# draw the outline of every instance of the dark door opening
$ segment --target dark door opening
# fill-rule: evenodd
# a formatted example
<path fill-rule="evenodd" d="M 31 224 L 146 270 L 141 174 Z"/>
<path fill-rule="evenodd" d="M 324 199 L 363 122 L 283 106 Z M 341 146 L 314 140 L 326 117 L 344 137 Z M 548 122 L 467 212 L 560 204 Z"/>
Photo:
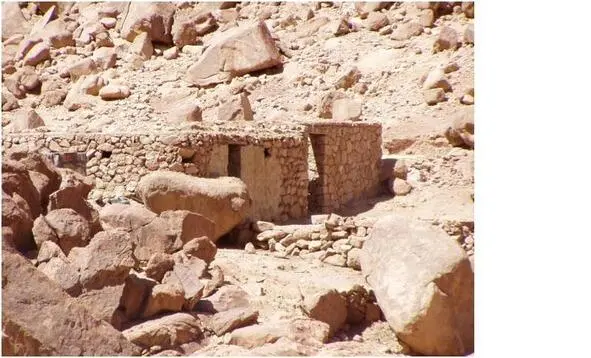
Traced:
<path fill-rule="evenodd" d="M 228 176 L 240 178 L 241 170 L 241 145 L 228 145 L 228 163 L 227 170 Z"/>
<path fill-rule="evenodd" d="M 308 174 L 309 183 L 308 194 L 308 209 L 311 214 L 316 214 L 321 212 L 321 200 L 324 177 L 324 166 L 325 144 L 325 136 L 323 135 L 309 134 L 310 142 L 308 152 L 308 161 L 309 165 Z"/>

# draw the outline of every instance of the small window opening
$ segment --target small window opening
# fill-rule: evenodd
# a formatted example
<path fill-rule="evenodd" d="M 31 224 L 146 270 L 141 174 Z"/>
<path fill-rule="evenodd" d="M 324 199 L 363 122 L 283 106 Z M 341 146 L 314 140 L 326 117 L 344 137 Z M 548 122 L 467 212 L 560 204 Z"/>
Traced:
<path fill-rule="evenodd" d="M 271 150 L 268 148 L 264 148 L 264 157 L 267 158 L 271 157 Z"/>

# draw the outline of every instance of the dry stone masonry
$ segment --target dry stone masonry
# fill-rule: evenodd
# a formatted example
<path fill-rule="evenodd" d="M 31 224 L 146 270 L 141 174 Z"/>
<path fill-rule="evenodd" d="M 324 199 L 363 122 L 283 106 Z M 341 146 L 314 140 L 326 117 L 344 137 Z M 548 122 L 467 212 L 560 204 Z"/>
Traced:
<path fill-rule="evenodd" d="M 360 270 L 359 253 L 372 229 L 375 220 L 371 218 L 357 217 L 344 217 L 334 214 L 312 216 L 312 225 L 276 225 L 272 223 L 260 221 L 253 223 L 252 228 L 257 234 L 253 242 L 254 246 L 263 249 L 269 249 L 276 257 L 298 256 L 308 259 L 317 259 L 323 262 L 334 266 L 349 267 L 355 270 Z"/>
<path fill-rule="evenodd" d="M 310 210 L 327 213 L 337 210 L 351 200 L 375 195 L 378 191 L 381 151 L 381 124 L 368 122 L 330 122 L 325 123 L 303 122 L 289 126 L 263 122 L 231 124 L 219 123 L 213 128 L 206 129 L 197 125 L 181 132 L 107 134 L 103 133 L 82 133 L 72 134 L 38 131 L 4 134 L 3 148 L 44 152 L 56 165 L 73 169 L 96 180 L 96 187 L 90 195 L 91 200 L 124 196 L 133 198 L 140 179 L 149 172 L 160 170 L 176 171 L 194 176 L 209 177 L 232 176 L 241 178 L 246 184 L 253 202 L 250 219 L 280 222 L 305 217 Z M 310 185 L 308 168 L 310 142 L 318 174 L 317 180 Z M 314 207 L 310 208 L 310 199 Z"/>

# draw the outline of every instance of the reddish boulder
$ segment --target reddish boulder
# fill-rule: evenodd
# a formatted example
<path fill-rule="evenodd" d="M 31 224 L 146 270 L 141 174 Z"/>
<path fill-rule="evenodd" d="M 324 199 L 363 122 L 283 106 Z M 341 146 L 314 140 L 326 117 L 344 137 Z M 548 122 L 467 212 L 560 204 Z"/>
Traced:
<path fill-rule="evenodd" d="M 100 232 L 93 237 L 89 245 L 81 248 L 77 247 L 73 248 L 69 253 L 68 258 L 73 265 L 76 266 L 80 273 L 80 280 L 83 288 L 88 289 L 99 289 L 105 286 L 109 286 L 122 284 L 129 275 L 130 269 L 136 265 L 132 250 L 132 243 L 129 234 L 123 231 L 115 230 Z"/>
<path fill-rule="evenodd" d="M 173 22 L 173 16 L 176 9 L 175 5 L 171 3 L 160 2 L 148 3 L 137 3 L 130 3 L 120 29 L 121 37 L 128 41 L 132 42 L 139 33 L 144 32 L 148 33 L 153 41 L 165 44 L 172 44 L 172 37 L 171 33 Z"/>
<path fill-rule="evenodd" d="M 225 82 L 236 76 L 240 76 L 252 72 L 274 67 L 282 63 L 279 51 L 265 23 L 261 21 L 254 25 L 237 27 L 220 34 L 213 39 L 207 49 L 195 64 L 188 69 L 187 80 L 194 85 L 203 86 Z"/>
<path fill-rule="evenodd" d="M 131 343 L 119 332 L 106 322 L 94 318 L 86 308 L 78 303 L 53 282 L 33 266 L 22 256 L 4 247 L 2 254 L 3 294 L 2 307 L 2 354 L 31 356 L 36 355 L 64 355 L 68 356 L 91 355 L 99 356 L 118 355 L 128 356 L 141 354 L 137 346 Z"/>

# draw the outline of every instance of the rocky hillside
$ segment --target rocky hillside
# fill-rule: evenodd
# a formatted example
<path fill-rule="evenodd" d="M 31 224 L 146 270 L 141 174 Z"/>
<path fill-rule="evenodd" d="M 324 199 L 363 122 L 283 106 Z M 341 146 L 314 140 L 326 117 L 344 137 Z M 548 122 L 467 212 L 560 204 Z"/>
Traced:
<path fill-rule="evenodd" d="M 3 346 L 3 355 L 462 355 L 474 352 L 473 286 L 474 240 L 473 202 L 474 198 L 474 3 L 451 2 L 299 3 L 229 2 L 203 3 L 51 2 L 2 2 L 2 133 L 161 133 L 210 128 L 229 122 L 238 130 L 247 122 L 261 122 L 271 133 L 298 121 L 369 121 L 382 123 L 382 192 L 378 197 L 361 199 L 334 213 L 312 216 L 290 224 L 248 220 L 249 190 L 239 178 L 205 179 L 158 170 L 138 181 L 137 197 L 104 201 L 102 182 L 56 166 L 35 150 L 3 136 Z M 51 143 L 56 151 L 69 150 L 69 143 Z"/>

